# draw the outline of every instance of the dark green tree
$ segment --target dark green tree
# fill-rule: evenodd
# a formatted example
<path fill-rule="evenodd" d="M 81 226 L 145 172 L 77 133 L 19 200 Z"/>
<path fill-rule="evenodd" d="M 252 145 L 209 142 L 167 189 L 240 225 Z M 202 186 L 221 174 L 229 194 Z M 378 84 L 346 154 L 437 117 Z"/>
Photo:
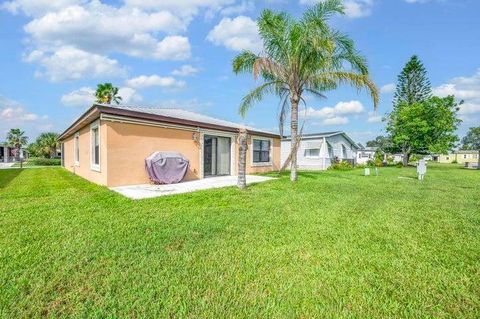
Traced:
<path fill-rule="evenodd" d="M 466 135 L 462 140 L 462 148 L 466 150 L 478 150 L 478 164 L 477 169 L 479 169 L 480 171 L 480 126 L 476 127 L 471 127 Z"/>
<path fill-rule="evenodd" d="M 388 152 L 391 147 L 391 142 L 389 138 L 385 136 L 378 136 L 373 140 L 371 140 L 366 143 L 366 146 L 369 147 L 375 147 L 379 148 L 382 152 Z"/>
<path fill-rule="evenodd" d="M 25 137 L 25 132 L 17 128 L 18 129 L 10 129 L 10 130 L 7 134 L 7 144 L 10 146 L 15 148 L 15 155 L 20 161 L 20 165 L 22 168 L 22 160 L 20 156 L 22 147 L 26 145 L 28 141 L 28 137 L 26 135 Z"/>
<path fill-rule="evenodd" d="M 54 132 L 45 132 L 47 133 L 42 133 L 38 136 L 36 140 L 34 149 L 40 156 L 48 158 L 55 158 L 57 149 L 60 148 L 60 143 L 58 140 L 58 134 Z"/>
<path fill-rule="evenodd" d="M 399 104 L 396 111 L 391 113 L 388 120 L 387 132 L 388 132 L 392 142 L 393 148 L 400 150 L 403 155 L 403 165 L 407 167 L 411 154 L 416 153 L 422 154 L 435 153 L 445 153 L 454 147 L 458 139 L 455 132 L 461 122 L 457 117 L 459 106 L 452 95 L 446 98 L 432 97 L 423 101 L 410 104 L 403 102 Z"/>
<path fill-rule="evenodd" d="M 394 109 L 402 103 L 409 105 L 421 102 L 431 97 L 432 93 L 431 84 L 427 76 L 427 72 L 423 64 L 415 54 L 407 63 L 398 77 L 396 89 L 394 96 Z"/>

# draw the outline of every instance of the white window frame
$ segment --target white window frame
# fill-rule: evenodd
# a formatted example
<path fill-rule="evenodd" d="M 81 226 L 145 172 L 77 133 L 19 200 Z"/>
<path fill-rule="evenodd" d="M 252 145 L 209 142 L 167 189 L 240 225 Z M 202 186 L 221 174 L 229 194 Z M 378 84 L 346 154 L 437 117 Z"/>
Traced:
<path fill-rule="evenodd" d="M 74 135 L 74 165 L 76 166 L 80 166 L 80 149 L 79 142 L 80 136 L 79 132 L 76 132 Z M 78 153 L 77 151 L 78 149 Z"/>
<path fill-rule="evenodd" d="M 273 138 L 258 136 L 251 136 L 250 159 L 250 163 L 252 167 L 264 167 L 273 166 Z M 254 149 L 254 140 L 261 140 L 268 141 L 270 142 L 269 157 L 269 161 L 267 162 L 261 162 L 255 163 L 253 159 Z"/>
<path fill-rule="evenodd" d="M 91 170 L 95 171 L 100 172 L 101 156 L 101 142 L 100 127 L 99 122 L 98 120 L 90 124 L 90 164 Z M 93 132 L 94 128 L 98 130 L 98 142 L 99 152 L 98 157 L 99 161 L 98 164 L 94 163 L 94 153 Z"/>
<path fill-rule="evenodd" d="M 304 153 L 305 153 L 304 157 L 306 158 L 313 159 L 317 159 L 321 157 L 320 155 L 321 153 L 321 148 L 309 148 L 305 149 Z M 312 150 L 318 150 L 318 156 L 306 155 L 306 153 L 311 151 Z"/>

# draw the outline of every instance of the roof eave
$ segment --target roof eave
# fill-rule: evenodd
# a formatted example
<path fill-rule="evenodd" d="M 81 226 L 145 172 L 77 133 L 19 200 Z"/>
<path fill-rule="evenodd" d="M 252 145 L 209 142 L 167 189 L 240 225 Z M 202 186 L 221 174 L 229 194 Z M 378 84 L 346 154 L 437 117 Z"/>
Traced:
<path fill-rule="evenodd" d="M 240 128 L 231 127 L 215 124 L 194 121 L 159 115 L 111 107 L 107 105 L 98 104 L 94 104 L 60 135 L 59 140 L 62 140 L 69 136 L 75 132 L 75 128 L 86 119 L 88 119 L 89 114 L 98 111 L 98 116 L 103 113 L 106 114 L 124 116 L 140 119 L 155 121 L 172 124 L 177 124 L 194 127 L 232 132 L 238 132 Z M 253 130 L 247 128 L 248 132 L 259 135 L 269 137 L 280 138 L 280 135 L 272 133 Z"/>

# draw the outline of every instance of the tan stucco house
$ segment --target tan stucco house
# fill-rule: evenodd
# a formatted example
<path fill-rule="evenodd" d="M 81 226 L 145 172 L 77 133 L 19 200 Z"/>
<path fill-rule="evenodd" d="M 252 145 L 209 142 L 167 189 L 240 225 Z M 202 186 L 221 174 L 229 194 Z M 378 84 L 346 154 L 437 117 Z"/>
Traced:
<path fill-rule="evenodd" d="M 179 152 L 188 159 L 190 164 L 185 180 L 192 180 L 224 175 L 236 175 L 238 168 L 238 132 L 242 125 L 179 109 L 159 108 L 147 108 L 111 105 L 94 104 L 59 136 L 62 146 L 62 164 L 64 168 L 92 182 L 110 187 L 150 183 L 145 168 L 145 158 L 156 151 L 172 151 Z M 246 127 L 248 131 L 247 174 L 265 172 L 280 169 L 280 136 L 269 132 Z"/>
<path fill-rule="evenodd" d="M 454 153 L 446 154 L 442 154 L 438 156 L 437 161 L 440 163 L 449 163 L 456 162 L 460 164 L 471 163 L 476 163 L 478 162 L 479 152 L 476 150 L 459 150 Z"/>

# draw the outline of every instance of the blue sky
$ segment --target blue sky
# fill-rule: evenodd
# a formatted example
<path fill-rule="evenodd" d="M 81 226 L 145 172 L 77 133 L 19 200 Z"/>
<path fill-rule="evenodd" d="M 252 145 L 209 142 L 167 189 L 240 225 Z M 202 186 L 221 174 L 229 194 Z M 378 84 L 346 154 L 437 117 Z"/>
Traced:
<path fill-rule="evenodd" d="M 132 0 L 119 1 L 58 0 L 11 0 L 0 4 L 0 36 L 2 43 L 0 65 L 0 141 L 11 127 L 21 127 L 32 140 L 42 131 L 62 131 L 91 104 L 93 87 L 98 83 L 108 81 L 119 87 L 126 104 L 184 108 L 216 117 L 270 130 L 277 129 L 278 99 L 272 96 L 254 107 L 243 120 L 238 114 L 238 106 L 243 95 L 257 84 L 249 75 L 235 76 L 231 70 L 231 60 L 242 49 L 258 50 L 261 46 L 254 21 L 263 8 L 286 11 L 298 17 L 314 0 L 269 0 L 259 1 L 237 0 Z M 411 55 L 417 54 L 426 65 L 435 93 L 439 95 L 454 94 L 465 102 L 459 114 L 464 121 L 459 131 L 461 137 L 469 127 L 480 123 L 480 6 L 479 0 L 345 0 L 347 16 L 333 18 L 332 25 L 353 37 L 357 47 L 368 59 L 372 78 L 382 90 L 381 103 L 375 115 L 369 96 L 346 87 L 326 93 L 328 100 L 318 100 L 309 96 L 305 121 L 305 132 L 344 130 L 361 143 L 383 133 L 384 124 L 379 121 L 382 115 L 390 111 L 393 85 L 399 72 Z"/>

